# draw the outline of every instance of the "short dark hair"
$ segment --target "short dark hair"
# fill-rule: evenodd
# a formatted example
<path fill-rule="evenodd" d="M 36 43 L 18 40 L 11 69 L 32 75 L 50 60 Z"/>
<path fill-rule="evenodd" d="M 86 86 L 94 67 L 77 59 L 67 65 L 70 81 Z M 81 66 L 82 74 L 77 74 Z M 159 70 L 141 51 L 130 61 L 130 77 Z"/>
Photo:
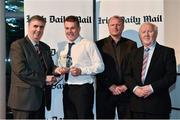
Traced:
<path fill-rule="evenodd" d="M 64 22 L 67 22 L 65 21 L 70 22 L 76 22 L 77 26 L 80 27 L 80 25 L 79 20 L 77 16 L 69 15 L 71 16 L 67 16 Z"/>
<path fill-rule="evenodd" d="M 31 17 L 28 21 L 29 24 L 32 20 L 38 20 L 44 23 L 46 23 L 46 19 L 39 15 L 35 15 Z"/>

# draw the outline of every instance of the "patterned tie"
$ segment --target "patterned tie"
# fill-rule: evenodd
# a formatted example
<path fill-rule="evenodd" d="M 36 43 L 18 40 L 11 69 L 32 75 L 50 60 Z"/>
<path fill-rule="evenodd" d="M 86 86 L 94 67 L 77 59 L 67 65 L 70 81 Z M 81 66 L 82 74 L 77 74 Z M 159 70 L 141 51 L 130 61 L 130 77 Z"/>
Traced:
<path fill-rule="evenodd" d="M 144 50 L 143 63 L 141 75 L 141 80 L 144 85 L 145 78 L 145 74 L 147 67 L 147 63 L 149 54 L 149 50 L 151 49 L 147 48 L 145 49 Z"/>
<path fill-rule="evenodd" d="M 43 57 L 42 53 L 40 49 L 39 44 L 35 44 L 35 49 L 40 59 L 41 64 L 45 72 L 46 72 L 47 68 L 46 70 L 46 67 Z"/>
<path fill-rule="evenodd" d="M 39 44 L 35 44 L 35 49 L 38 55 L 40 54 Z"/>
<path fill-rule="evenodd" d="M 75 43 L 68 43 L 68 50 L 67 54 L 66 67 L 68 67 L 69 68 L 72 64 L 71 51 L 71 49 L 74 44 Z M 67 72 L 65 75 L 65 81 L 69 80 L 68 79 L 69 74 Z"/>

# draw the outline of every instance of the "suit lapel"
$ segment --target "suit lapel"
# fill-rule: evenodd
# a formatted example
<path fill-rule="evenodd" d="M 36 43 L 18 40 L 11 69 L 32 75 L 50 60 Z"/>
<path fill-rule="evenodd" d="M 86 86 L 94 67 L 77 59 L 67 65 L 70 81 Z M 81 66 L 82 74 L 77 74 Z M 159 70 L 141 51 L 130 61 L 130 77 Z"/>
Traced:
<path fill-rule="evenodd" d="M 47 54 L 45 49 L 44 51 L 44 48 L 42 44 L 40 43 L 42 42 L 39 42 L 40 48 L 42 55 L 43 61 L 45 65 L 46 71 L 47 73 L 48 67 L 46 59 L 47 61 Z"/>
<path fill-rule="evenodd" d="M 151 72 L 152 69 L 158 58 L 159 53 L 160 55 L 160 51 L 159 44 L 157 42 L 156 45 L 151 59 L 149 68 L 147 73 L 147 77 L 148 77 L 148 73 Z"/>
<path fill-rule="evenodd" d="M 138 52 L 137 50 L 136 57 L 137 57 L 135 63 L 136 68 L 137 66 L 137 72 L 139 73 L 134 73 L 138 75 L 138 79 L 140 83 L 142 83 L 141 79 L 141 75 L 143 62 L 143 57 L 144 51 L 143 53 L 144 49 L 142 46 L 139 50 Z"/>
<path fill-rule="evenodd" d="M 28 44 L 25 44 L 27 49 L 30 51 L 33 51 L 34 55 L 36 55 L 37 58 L 38 56 L 36 53 L 36 51 L 33 45 L 28 37 L 26 35 L 25 39 L 26 38 L 25 42 Z"/>
<path fill-rule="evenodd" d="M 34 53 L 32 55 L 34 56 L 35 61 L 37 61 L 39 66 L 40 66 L 41 70 L 43 70 L 43 67 L 41 61 L 33 45 L 28 37 L 26 36 L 26 39 L 25 42 L 27 43 L 25 45 L 26 45 L 26 47 L 28 49 L 28 51 L 30 51 Z M 41 50 L 43 56 L 46 56 L 44 55 L 46 53 L 42 52 L 42 51 L 44 51 L 44 50 Z M 40 44 L 40 49 L 43 48 L 42 45 Z M 45 62 L 45 65 L 47 67 L 46 62 L 44 61 Z M 44 59 L 45 60 L 45 59 Z"/>

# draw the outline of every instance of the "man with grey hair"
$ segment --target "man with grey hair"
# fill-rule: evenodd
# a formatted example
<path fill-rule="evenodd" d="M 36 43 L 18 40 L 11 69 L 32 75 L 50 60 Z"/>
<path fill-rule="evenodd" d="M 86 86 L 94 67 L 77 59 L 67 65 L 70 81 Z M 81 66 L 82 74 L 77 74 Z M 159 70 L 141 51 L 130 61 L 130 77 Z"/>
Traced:
<path fill-rule="evenodd" d="M 122 62 L 127 55 L 135 49 L 137 48 L 137 46 L 135 42 L 126 38 L 122 37 L 121 35 L 124 29 L 124 17 L 121 17 L 116 15 L 109 18 L 108 23 L 108 27 L 110 35 L 107 37 L 101 40 L 97 41 L 97 45 L 101 53 L 105 66 L 105 71 L 102 73 L 97 75 L 97 79 L 96 100 L 96 113 L 97 119 L 114 119 L 115 117 L 115 111 L 117 108 L 118 117 L 123 119 L 128 118 L 129 118 L 128 111 L 129 97 L 129 93 L 126 85 L 124 84 L 125 82 L 123 78 L 122 72 L 123 70 L 122 66 Z"/>
<path fill-rule="evenodd" d="M 176 79 L 176 62 L 174 49 L 160 45 L 156 40 L 158 32 L 158 29 L 156 25 L 152 23 L 146 22 L 148 23 L 143 23 L 140 27 L 139 32 L 139 36 L 143 46 L 139 48 L 135 51 L 131 53 L 129 61 L 128 70 L 127 68 L 124 72 L 126 83 L 127 86 L 130 91 L 133 92 L 130 102 L 131 118 L 136 119 L 169 119 L 169 115 L 171 111 L 171 102 L 169 92 L 169 88 L 175 83 Z"/>

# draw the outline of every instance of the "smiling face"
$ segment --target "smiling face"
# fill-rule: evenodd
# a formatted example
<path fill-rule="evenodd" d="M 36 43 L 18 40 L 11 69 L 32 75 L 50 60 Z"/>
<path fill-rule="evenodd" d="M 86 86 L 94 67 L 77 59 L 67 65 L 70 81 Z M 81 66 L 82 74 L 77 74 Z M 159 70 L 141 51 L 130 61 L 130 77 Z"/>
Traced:
<path fill-rule="evenodd" d="M 80 28 L 77 24 L 76 22 L 65 21 L 64 26 L 65 30 L 65 34 L 68 40 L 73 42 L 73 41 L 77 39 L 80 33 Z"/>
<path fill-rule="evenodd" d="M 146 47 L 148 47 L 152 45 L 156 40 L 157 35 L 158 31 L 157 33 L 157 28 L 154 24 L 150 23 L 146 23 L 142 24 L 142 25 L 139 30 L 139 36 L 143 45 Z"/>
<path fill-rule="evenodd" d="M 35 42 L 41 41 L 40 40 L 42 36 L 44 31 L 45 23 L 39 20 L 34 19 L 31 21 L 30 22 L 28 25 L 28 35 L 32 41 L 33 40 Z"/>

